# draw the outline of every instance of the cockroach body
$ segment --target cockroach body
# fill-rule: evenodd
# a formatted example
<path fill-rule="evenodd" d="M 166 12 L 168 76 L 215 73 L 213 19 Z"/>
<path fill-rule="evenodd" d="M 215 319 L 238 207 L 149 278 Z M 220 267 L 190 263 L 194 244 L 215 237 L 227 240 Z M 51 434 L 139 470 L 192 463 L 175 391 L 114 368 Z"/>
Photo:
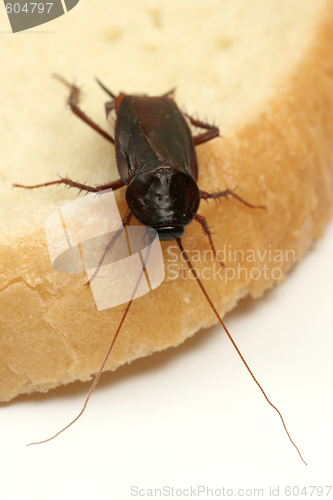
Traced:
<path fill-rule="evenodd" d="M 71 89 L 67 102 L 73 112 L 86 123 L 115 146 L 117 168 L 121 179 L 99 186 L 89 186 L 64 178 L 50 182 L 33 186 L 13 185 L 17 187 L 34 188 L 56 184 L 63 184 L 89 192 L 97 192 L 111 188 L 115 190 L 127 185 L 126 198 L 129 209 L 122 220 L 122 228 L 128 225 L 133 214 L 140 223 L 146 226 L 147 234 L 153 236 L 157 232 L 160 240 L 176 240 L 185 261 L 214 313 L 233 345 L 248 371 L 269 404 L 279 415 L 288 437 L 297 450 L 301 459 L 305 463 L 297 447 L 291 438 L 280 412 L 271 402 L 249 367 L 210 298 L 182 245 L 181 236 L 185 233 L 185 229 L 194 219 L 199 222 L 208 238 L 215 257 L 216 253 L 206 219 L 197 213 L 201 199 L 215 199 L 231 196 L 250 208 L 266 209 L 266 207 L 251 204 L 229 189 L 213 193 L 200 190 L 197 184 L 198 176 L 198 164 L 195 147 L 214 138 L 219 136 L 219 129 L 181 112 L 172 97 L 172 91 L 162 96 L 154 97 L 121 94 L 116 96 L 97 80 L 113 100 L 105 104 L 106 116 L 113 133 L 109 135 L 86 115 L 79 107 L 80 89 L 66 81 L 61 77 L 55 76 Z M 34 444 L 44 443 L 53 439 L 73 424 L 83 413 L 90 397 L 97 384 L 130 308 L 143 273 L 144 267 L 99 371 L 95 378 L 82 410 L 73 421 L 51 438 Z M 107 245 L 96 272 L 89 281 L 93 280 L 106 254 L 111 248 L 118 235 L 116 234 Z M 187 120 L 195 127 L 205 129 L 203 133 L 193 136 Z"/>
<path fill-rule="evenodd" d="M 160 240 L 173 240 L 185 234 L 185 227 L 191 223 L 197 213 L 201 199 L 200 191 L 197 184 L 198 174 L 198 165 L 194 142 L 189 126 L 173 99 L 167 96 L 156 97 L 121 95 L 115 99 L 116 118 L 114 135 L 117 166 L 121 178 L 128 187 L 126 191 L 126 200 L 131 211 L 139 222 L 146 226 L 154 228 L 158 233 Z"/>
<path fill-rule="evenodd" d="M 113 100 L 105 103 L 106 116 L 113 135 L 108 134 L 87 116 L 79 107 L 80 89 L 56 74 L 56 78 L 69 87 L 70 93 L 67 102 L 73 113 L 115 146 L 116 160 L 120 179 L 100 186 L 90 186 L 64 178 L 50 182 L 33 186 L 13 185 L 17 187 L 33 188 L 58 184 L 63 184 L 89 192 L 97 192 L 111 188 L 115 190 L 127 185 L 126 198 L 129 209 L 123 220 L 123 225 L 128 226 L 132 213 L 139 222 L 146 226 L 149 235 L 150 227 L 157 231 L 160 240 L 173 240 L 181 237 L 185 232 L 185 227 L 195 220 L 200 223 L 204 232 L 208 237 L 213 252 L 218 261 L 210 230 L 205 218 L 197 213 L 201 199 L 219 199 L 223 197 L 233 197 L 248 207 L 264 209 L 266 207 L 250 204 L 230 189 L 211 193 L 200 190 L 197 184 L 198 176 L 198 163 L 195 147 L 219 136 L 219 127 L 201 121 L 181 112 L 172 96 L 173 91 L 161 96 L 154 97 L 121 94 L 117 97 L 98 80 L 99 84 Z M 188 123 L 195 127 L 206 131 L 193 136 Z"/>

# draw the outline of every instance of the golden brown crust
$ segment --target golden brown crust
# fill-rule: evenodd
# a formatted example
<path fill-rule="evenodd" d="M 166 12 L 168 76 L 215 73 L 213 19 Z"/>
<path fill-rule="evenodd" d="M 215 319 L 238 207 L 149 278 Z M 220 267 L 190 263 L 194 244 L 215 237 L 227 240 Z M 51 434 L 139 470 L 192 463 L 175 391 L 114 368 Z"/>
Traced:
<path fill-rule="evenodd" d="M 249 209 L 235 200 L 202 202 L 200 213 L 205 216 L 213 229 L 216 249 L 243 250 L 245 259 L 224 258 L 228 269 L 222 272 L 223 279 L 205 280 L 208 291 L 218 310 L 223 314 L 234 306 L 239 298 L 250 292 L 254 298 L 283 279 L 295 261 L 299 260 L 315 238 L 320 236 L 333 211 L 333 124 L 331 118 L 333 114 L 333 10 L 330 6 L 313 46 L 293 74 L 259 116 L 232 136 L 218 139 L 197 148 L 200 170 L 199 186 L 205 190 L 237 188 L 237 193 L 253 204 L 266 204 L 267 211 Z M 2 249 L 3 267 L 6 271 L 0 305 L 2 332 L 0 339 L 0 399 L 8 400 L 21 393 L 46 390 L 78 379 L 86 380 L 98 370 L 124 310 L 125 306 L 98 312 L 91 293 L 82 285 L 87 281 L 83 275 L 59 275 L 51 266 L 42 227 L 20 242 L 14 259 L 9 246 Z M 171 279 L 169 266 L 173 257 L 167 250 L 175 244 L 171 242 L 162 244 L 166 259 L 167 279 L 158 289 L 134 302 L 107 366 L 109 371 L 135 359 L 180 343 L 200 329 L 217 322 L 191 279 Z M 209 249 L 207 239 L 201 237 L 201 227 L 194 222 L 188 229 L 183 241 L 189 255 Z M 206 268 L 219 270 L 217 263 L 207 261 L 194 263 L 199 272 Z M 225 274 L 238 270 L 238 263 L 245 270 L 225 285 Z M 263 275 L 263 267 L 282 269 L 273 276 L 267 271 L 268 280 Z M 251 279 L 249 275 L 253 267 L 260 269 L 261 279 Z M 126 210 L 123 191 L 119 196 L 119 207 L 122 214 Z M 272 255 L 283 258 L 272 263 Z M 286 262 L 286 251 L 295 251 L 289 254 L 290 258 Z M 254 251 L 255 261 L 249 261 Z"/>

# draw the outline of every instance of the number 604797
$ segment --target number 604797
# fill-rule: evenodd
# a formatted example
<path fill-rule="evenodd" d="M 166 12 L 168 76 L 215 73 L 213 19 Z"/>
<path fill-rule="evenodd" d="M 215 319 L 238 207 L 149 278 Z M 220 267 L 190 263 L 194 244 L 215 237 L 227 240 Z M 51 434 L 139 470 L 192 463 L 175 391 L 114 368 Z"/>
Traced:
<path fill-rule="evenodd" d="M 17 14 L 21 12 L 29 13 L 33 13 L 34 11 L 40 13 L 49 13 L 53 5 L 53 3 L 25 3 L 22 8 L 19 3 L 7 3 L 6 6 L 6 12 L 10 14 L 11 13 L 17 13 Z"/>

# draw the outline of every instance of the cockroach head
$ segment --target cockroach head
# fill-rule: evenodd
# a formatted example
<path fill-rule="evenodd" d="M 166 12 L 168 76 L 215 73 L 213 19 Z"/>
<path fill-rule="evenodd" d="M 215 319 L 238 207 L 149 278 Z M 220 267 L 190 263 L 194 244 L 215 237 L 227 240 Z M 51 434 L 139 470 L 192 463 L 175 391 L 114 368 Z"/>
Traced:
<path fill-rule="evenodd" d="M 152 170 L 141 173 L 134 177 L 127 189 L 126 194 L 127 203 L 133 214 L 139 222 L 146 226 L 154 228 L 158 232 L 160 240 L 173 240 L 183 235 L 185 231 L 185 227 L 192 221 L 198 210 L 200 202 L 200 191 L 195 181 L 192 176 L 179 170 L 166 166 L 162 166 Z"/>

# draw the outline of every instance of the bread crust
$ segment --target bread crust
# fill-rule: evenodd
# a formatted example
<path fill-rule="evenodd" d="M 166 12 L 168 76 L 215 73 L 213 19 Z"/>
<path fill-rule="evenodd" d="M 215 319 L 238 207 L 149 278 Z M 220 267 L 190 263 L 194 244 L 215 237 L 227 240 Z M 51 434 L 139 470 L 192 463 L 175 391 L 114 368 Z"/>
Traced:
<path fill-rule="evenodd" d="M 216 279 L 203 280 L 216 307 L 222 316 L 234 307 L 239 299 L 248 294 L 258 297 L 275 284 L 281 282 L 291 268 L 306 252 L 315 238 L 319 238 L 333 211 L 333 77 L 333 9 L 330 3 L 315 41 L 289 79 L 283 82 L 275 95 L 255 118 L 232 135 L 217 139 L 197 148 L 200 188 L 207 191 L 237 187 L 237 193 L 251 203 L 266 206 L 266 211 L 249 209 L 235 200 L 201 203 L 200 211 L 214 230 L 214 241 L 216 248 L 225 252 L 223 258 L 228 269 L 222 272 L 204 251 L 210 249 L 206 238 L 202 238 L 201 227 L 194 222 L 187 230 L 183 243 L 201 274 L 204 268 L 206 277 L 216 275 Z M 98 312 L 91 293 L 83 286 L 87 278 L 82 275 L 59 274 L 51 266 L 43 226 L 31 229 L 17 244 L 15 254 L 10 245 L 2 245 L 2 274 L 5 284 L 2 288 L 0 307 L 1 322 L 0 351 L 0 399 L 6 401 L 22 393 L 47 390 L 77 380 L 87 381 L 98 370 L 126 305 Z M 172 278 L 182 265 L 180 260 L 175 261 L 176 247 L 173 242 L 162 242 L 167 278 L 159 288 L 134 302 L 106 368 L 112 370 L 135 359 L 179 344 L 199 330 L 215 323 L 215 318 L 192 279 Z M 126 212 L 123 188 L 117 197 L 120 213 Z M 274 274 L 263 271 L 265 266 L 276 269 Z M 226 273 L 232 275 L 234 269 L 236 277 L 226 282 Z M 234 258 L 234 250 L 243 250 Z M 243 270 L 238 277 L 239 263 Z"/>

